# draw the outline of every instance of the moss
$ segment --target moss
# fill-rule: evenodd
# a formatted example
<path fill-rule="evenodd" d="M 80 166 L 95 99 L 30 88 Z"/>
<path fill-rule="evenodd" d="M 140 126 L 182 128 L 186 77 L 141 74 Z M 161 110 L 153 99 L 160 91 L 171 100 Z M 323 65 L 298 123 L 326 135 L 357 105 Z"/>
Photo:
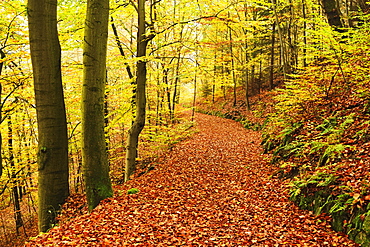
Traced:
<path fill-rule="evenodd" d="M 365 233 L 370 236 L 370 215 L 367 215 L 364 220 L 362 228 Z"/>
<path fill-rule="evenodd" d="M 93 187 L 87 187 L 86 190 L 87 197 L 88 203 L 88 208 L 90 212 L 103 200 L 105 199 L 113 196 L 113 191 L 111 186 L 110 183 L 104 182 L 105 181 L 101 181 L 96 183 L 95 183 Z"/>
<path fill-rule="evenodd" d="M 132 189 L 127 190 L 127 194 L 135 194 L 139 192 L 140 191 L 136 188 L 132 188 Z"/>
<path fill-rule="evenodd" d="M 354 239 L 355 242 L 361 244 L 361 246 L 370 246 L 370 242 L 368 238 L 368 236 L 364 231 L 360 231 L 356 236 Z"/>

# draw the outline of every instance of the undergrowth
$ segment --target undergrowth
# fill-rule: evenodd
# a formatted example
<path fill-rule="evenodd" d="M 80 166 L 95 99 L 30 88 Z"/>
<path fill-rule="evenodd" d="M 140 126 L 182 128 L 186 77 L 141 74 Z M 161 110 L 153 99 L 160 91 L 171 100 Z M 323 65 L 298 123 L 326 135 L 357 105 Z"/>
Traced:
<path fill-rule="evenodd" d="M 370 83 L 369 30 L 368 26 L 364 33 L 353 32 L 347 43 L 339 43 L 326 54 L 286 82 L 283 88 L 277 89 L 275 111 L 268 116 L 269 121 L 263 132 L 263 146 L 265 151 L 273 154 L 272 163 L 279 167 L 279 176 L 283 178 L 293 178 L 288 181 L 290 198 L 304 208 L 314 210 L 317 214 L 324 212 L 333 216 L 333 225 L 336 230 L 344 231 L 359 243 L 370 244 L 367 239 L 370 235 L 370 228 L 364 229 L 364 225 L 368 221 L 370 197 L 369 182 L 370 135 L 369 128 L 370 119 L 369 115 L 370 95 L 369 91 Z"/>

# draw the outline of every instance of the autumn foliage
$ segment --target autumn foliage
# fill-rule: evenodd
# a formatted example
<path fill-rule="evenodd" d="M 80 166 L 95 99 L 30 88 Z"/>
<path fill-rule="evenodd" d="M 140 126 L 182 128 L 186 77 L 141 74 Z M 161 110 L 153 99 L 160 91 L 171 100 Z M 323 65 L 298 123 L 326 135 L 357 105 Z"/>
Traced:
<path fill-rule="evenodd" d="M 287 199 L 284 186 L 278 178 L 270 176 L 275 169 L 268 165 L 269 155 L 261 155 L 261 133 L 245 129 L 240 123 L 211 116 L 199 114 L 196 119 L 199 132 L 189 139 L 178 144 L 168 153 L 156 161 L 154 170 L 115 188 L 116 194 L 114 198 L 107 199 L 90 214 L 87 214 L 78 198 L 70 201 L 65 209 L 63 223 L 48 232 L 28 242 L 25 246 L 190 246 L 273 246 L 278 245 L 293 246 L 356 246 L 350 240 L 330 229 L 328 216 L 316 216 L 300 209 Z M 75 217 L 77 205 L 81 205 L 82 214 Z M 135 193 L 127 193 L 135 188 Z"/>
<path fill-rule="evenodd" d="M 101 151 L 108 153 L 110 177 L 114 185 L 115 196 L 102 202 L 91 214 L 87 214 L 82 163 L 81 101 L 84 27 L 86 0 L 59 0 L 57 21 L 62 53 L 61 60 L 68 132 L 69 184 L 71 193 L 53 230 L 28 241 L 28 246 L 238 246 L 356 246 L 344 234 L 360 243 L 370 244 L 370 191 L 369 186 L 370 118 L 369 2 L 357 0 L 261 0 L 255 1 L 205 0 L 141 1 L 145 6 L 145 56 L 137 57 L 138 9 L 135 1 L 110 1 L 110 20 L 108 34 L 106 86 L 104 100 L 104 142 Z M 21 245 L 23 240 L 36 235 L 34 227 L 37 209 L 37 132 L 36 107 L 34 102 L 25 1 L 7 0 L 0 5 L 0 129 L 1 133 L 0 222 L 0 245 Z M 128 183 L 124 184 L 127 138 L 135 116 L 136 64 L 147 63 L 146 84 L 145 126 L 139 138 L 138 156 L 132 159 L 138 168 Z M 196 111 L 228 119 L 217 118 L 195 113 Z M 343 233 L 335 233 L 329 225 Z M 189 112 L 196 115 L 194 122 Z"/>

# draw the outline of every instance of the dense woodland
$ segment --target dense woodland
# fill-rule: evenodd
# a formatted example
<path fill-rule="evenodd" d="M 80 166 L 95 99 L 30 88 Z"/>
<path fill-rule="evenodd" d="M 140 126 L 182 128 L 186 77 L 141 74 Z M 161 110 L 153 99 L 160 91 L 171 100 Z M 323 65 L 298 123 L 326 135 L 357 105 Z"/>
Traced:
<path fill-rule="evenodd" d="M 18 0 L 8 0 L 0 5 L 0 87 L 1 151 L 0 174 L 0 238 L 4 245 L 12 243 L 16 236 L 26 238 L 36 233 L 27 231 L 38 223 L 40 233 L 54 227 L 62 204 L 69 195 L 77 193 L 85 194 L 90 213 L 103 199 L 113 196 L 113 186 L 129 181 L 136 172 L 146 173 L 153 169 L 150 163 L 175 144 L 193 134 L 194 116 L 196 111 L 237 120 L 246 127 L 263 133 L 263 145 L 265 152 L 271 154 L 271 166 L 276 168 L 272 175 L 287 183 L 290 198 L 302 208 L 313 210 L 317 214 L 326 213 L 334 217 L 333 227 L 366 246 L 370 243 L 369 189 L 370 63 L 370 5 L 364 0 L 260 0 L 256 1 L 160 0 L 114 1 L 104 0 L 29 0 L 27 4 Z"/>

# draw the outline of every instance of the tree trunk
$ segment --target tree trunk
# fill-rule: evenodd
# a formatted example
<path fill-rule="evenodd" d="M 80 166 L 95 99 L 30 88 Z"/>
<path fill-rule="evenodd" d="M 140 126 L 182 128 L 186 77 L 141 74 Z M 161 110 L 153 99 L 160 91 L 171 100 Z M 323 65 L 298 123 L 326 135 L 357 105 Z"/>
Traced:
<path fill-rule="evenodd" d="M 251 67 L 250 71 L 251 69 L 250 82 L 250 88 L 247 90 L 251 91 L 252 95 L 255 95 L 256 91 L 255 86 L 256 86 L 255 71 L 255 66 L 253 63 Z"/>
<path fill-rule="evenodd" d="M 38 186 L 38 226 L 40 232 L 45 232 L 55 224 L 55 217 L 59 211 L 61 206 L 69 194 L 68 171 L 68 143 L 66 117 L 61 72 L 61 50 L 58 37 L 57 26 L 57 0 L 28 0 L 28 19 L 31 56 L 33 68 L 34 86 L 38 127 L 38 167 L 39 173 Z"/>
<path fill-rule="evenodd" d="M 334 27 L 336 31 L 343 32 L 343 30 L 339 29 L 344 27 L 343 23 L 341 19 L 341 14 L 339 9 L 338 4 L 336 0 L 320 0 L 320 3 L 322 7 L 324 12 L 328 19 L 328 23 L 333 27 Z"/>
<path fill-rule="evenodd" d="M 294 72 L 297 68 L 298 64 L 298 53 L 299 55 L 298 48 L 298 41 L 297 43 L 298 37 L 298 24 L 297 26 L 295 22 L 297 20 L 295 12 L 294 4 L 292 0 L 289 0 L 289 12 L 290 12 L 288 20 L 287 30 L 288 46 L 286 47 L 289 47 L 287 57 L 289 57 L 288 64 L 289 69 L 289 73 L 290 73 Z"/>
<path fill-rule="evenodd" d="M 258 87 L 258 91 L 257 91 L 259 95 L 261 93 L 262 75 L 263 77 L 262 72 L 262 58 L 259 62 L 259 73 L 257 87 Z"/>
<path fill-rule="evenodd" d="M 306 34 L 307 28 L 306 11 L 306 1 L 304 0 L 302 0 L 302 8 L 303 26 L 303 46 L 303 67 L 307 67 L 307 32 Z"/>
<path fill-rule="evenodd" d="M 171 113 L 172 113 L 171 119 L 172 123 L 174 123 L 175 113 L 175 108 L 177 103 L 178 105 L 179 101 L 179 94 L 180 90 L 178 89 L 180 82 L 180 72 L 181 54 L 181 48 L 182 50 L 181 46 L 178 50 L 178 54 L 176 67 L 175 76 L 174 86 L 174 90 L 172 98 L 172 109 Z M 183 26 L 180 33 L 180 40 L 182 40 Z"/>
<path fill-rule="evenodd" d="M 195 66 L 194 83 L 193 99 L 192 106 L 192 110 L 191 121 L 193 122 L 195 119 L 195 112 L 197 91 L 198 67 L 198 59 L 197 61 L 198 55 L 198 47 L 196 47 L 195 54 Z M 198 35 L 196 30 L 196 36 L 198 40 Z"/>
<path fill-rule="evenodd" d="M 246 107 L 249 112 L 250 109 L 250 104 L 249 95 L 250 91 L 249 80 L 249 72 L 248 65 L 247 66 L 245 70 L 245 93 Z M 245 57 L 245 65 L 246 63 L 247 65 L 249 61 L 249 54 L 248 35 L 248 30 L 245 28 L 243 28 L 244 37 Z M 245 21 L 248 21 L 248 14 L 247 12 L 248 6 L 245 2 L 244 7 L 245 8 L 244 15 Z"/>
<path fill-rule="evenodd" d="M 3 170 L 2 159 L 2 137 L 0 132 L 0 178 L 2 175 Z M 0 58 L 1 60 L 5 58 L 6 56 L 3 50 L 1 48 L 0 51 Z M 2 73 L 4 62 L 0 62 L 0 75 L 1 77 Z M 2 91 L 2 86 L 0 82 L 0 97 L 1 99 Z M 0 121 L 2 118 L 2 107 L 0 107 Z"/>
<path fill-rule="evenodd" d="M 17 174 L 15 164 L 14 158 L 13 139 L 13 129 L 11 115 L 9 115 L 8 118 L 8 143 L 9 161 L 11 170 L 12 186 L 13 203 L 14 207 L 14 217 L 17 235 L 19 235 L 19 228 L 23 226 L 22 213 L 21 214 L 20 201 L 20 191 L 21 191 L 17 181 L 18 181 L 19 177 Z"/>
<path fill-rule="evenodd" d="M 123 49 L 120 39 L 118 35 L 118 32 L 116 26 L 115 26 L 113 17 L 111 17 L 111 25 L 115 38 L 116 43 L 118 48 L 120 52 L 120 55 L 124 58 L 126 58 L 126 56 Z M 132 73 L 130 65 L 126 62 L 124 62 L 124 64 L 126 68 L 127 73 L 129 77 L 132 82 L 134 81 L 134 75 Z"/>
<path fill-rule="evenodd" d="M 287 63 L 287 59 L 286 46 L 283 37 L 282 28 L 281 30 L 279 18 L 276 8 L 277 5 L 276 0 L 271 0 L 272 4 L 275 21 L 278 32 L 279 41 L 280 45 L 280 57 L 282 65 L 283 70 L 284 78 L 286 78 L 286 76 L 289 71 L 288 65 Z"/>
<path fill-rule="evenodd" d="M 251 109 L 250 104 L 249 94 L 250 90 L 249 81 L 249 71 L 250 70 L 246 69 L 245 74 L 245 95 L 247 110 L 249 111 Z"/>
<path fill-rule="evenodd" d="M 194 88 L 193 95 L 192 110 L 191 121 L 193 122 L 195 119 L 195 112 L 196 102 L 197 86 L 197 71 L 198 65 L 196 61 L 196 66 L 194 80 Z M 196 53 L 196 58 L 198 54 L 197 55 L 197 50 Z"/>
<path fill-rule="evenodd" d="M 217 52 L 215 49 L 214 54 L 214 59 L 213 74 L 212 91 L 212 104 L 216 103 L 215 102 L 215 98 L 216 84 L 217 68 Z"/>
<path fill-rule="evenodd" d="M 136 169 L 136 160 L 138 151 L 137 151 L 139 139 L 140 134 L 145 125 L 146 109 L 146 89 L 147 63 L 144 59 L 140 59 L 137 63 L 136 92 L 136 112 L 135 119 L 128 133 L 126 154 L 125 181 L 128 181 Z M 137 58 L 145 58 L 146 54 L 147 44 L 155 36 L 146 36 L 145 7 L 145 0 L 138 0 L 138 22 L 137 45 Z"/>
<path fill-rule="evenodd" d="M 273 22 L 271 38 L 271 46 L 270 63 L 270 68 L 269 85 L 269 89 L 272 90 L 274 86 L 273 84 L 274 82 L 274 68 L 275 50 L 275 36 L 276 26 L 276 22 Z"/>
<path fill-rule="evenodd" d="M 157 81 L 157 94 L 156 111 L 155 126 L 159 126 L 161 123 L 161 109 L 162 103 L 161 105 L 162 100 L 161 93 L 161 87 L 160 85 L 161 83 L 159 74 L 158 74 L 156 79 Z M 156 69 L 159 70 L 159 63 L 157 63 L 157 65 Z M 156 134 L 158 129 L 156 127 Z"/>
<path fill-rule="evenodd" d="M 111 183 L 109 175 L 109 169 L 104 130 L 105 123 L 104 116 L 104 102 L 106 78 L 106 61 L 109 13 L 109 0 L 87 0 L 87 8 L 85 26 L 83 54 L 83 72 L 84 76 L 83 80 L 82 97 L 82 136 L 83 140 L 82 151 L 83 169 L 86 193 L 89 211 L 96 207 L 100 201 L 113 195 Z"/>
<path fill-rule="evenodd" d="M 169 68 L 165 68 L 164 70 L 163 68 L 163 82 L 166 86 L 167 105 L 168 107 L 170 122 L 172 122 L 172 114 L 171 97 L 171 86 L 169 82 L 168 76 L 169 72 Z"/>
<path fill-rule="evenodd" d="M 232 76 L 233 84 L 233 106 L 235 107 L 237 102 L 236 87 L 237 87 L 236 82 L 235 67 L 234 63 L 233 50 L 232 30 L 230 26 L 228 26 L 229 36 L 229 40 L 230 44 L 229 48 L 230 52 Z"/>
<path fill-rule="evenodd" d="M 172 124 L 173 122 L 174 124 L 175 112 L 175 108 L 177 103 L 178 105 L 179 94 L 178 96 L 179 91 L 178 89 L 180 82 L 180 70 L 181 52 L 181 48 L 179 48 L 177 62 L 176 69 L 175 73 L 176 73 L 174 84 L 174 90 L 172 98 L 172 112 L 171 110 L 172 115 L 170 116 Z"/>

